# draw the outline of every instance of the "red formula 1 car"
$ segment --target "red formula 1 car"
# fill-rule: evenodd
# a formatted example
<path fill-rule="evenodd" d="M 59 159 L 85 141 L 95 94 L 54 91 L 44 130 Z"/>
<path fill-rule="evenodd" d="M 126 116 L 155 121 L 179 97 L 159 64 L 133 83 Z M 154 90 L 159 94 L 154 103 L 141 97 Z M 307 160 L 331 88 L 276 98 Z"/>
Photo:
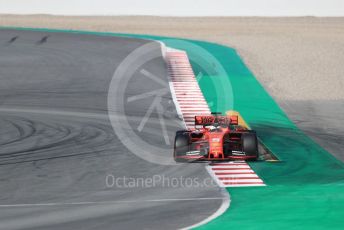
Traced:
<path fill-rule="evenodd" d="M 254 160 L 258 159 L 258 143 L 255 131 L 246 128 L 238 124 L 238 115 L 222 116 L 221 113 L 212 113 L 211 115 L 203 116 L 195 116 L 195 129 L 177 131 L 175 136 L 174 153 L 174 158 L 176 162 L 186 162 L 200 160 L 207 160 L 211 161 L 222 160 Z"/>

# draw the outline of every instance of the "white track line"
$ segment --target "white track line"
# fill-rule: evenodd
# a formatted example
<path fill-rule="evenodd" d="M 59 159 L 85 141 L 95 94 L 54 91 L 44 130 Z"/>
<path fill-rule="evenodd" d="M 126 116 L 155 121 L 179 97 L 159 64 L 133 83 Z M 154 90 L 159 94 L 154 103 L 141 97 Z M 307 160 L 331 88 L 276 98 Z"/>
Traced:
<path fill-rule="evenodd" d="M 222 188 L 221 193 L 223 196 L 222 200 L 223 200 L 221 205 L 217 211 L 207 218 L 198 223 L 195 224 L 191 226 L 186 227 L 181 229 L 184 230 L 193 229 L 201 226 L 215 219 L 223 214 L 229 208 L 231 200 L 230 201 L 230 197 L 228 191 Z"/>
<path fill-rule="evenodd" d="M 187 128 L 194 128 L 194 116 L 202 114 L 210 114 L 210 110 L 196 79 L 189 61 L 186 52 L 182 51 L 169 49 L 165 48 L 164 56 L 168 65 L 169 79 L 173 82 L 169 84 L 173 90 L 174 98 L 176 102 L 177 110 L 181 112 L 185 124 Z M 265 186 L 264 182 L 260 179 L 245 161 L 235 161 L 237 162 L 220 163 L 216 163 L 206 166 L 207 171 L 221 188 L 228 187 L 257 186 Z M 226 189 L 221 189 L 224 197 L 222 205 L 215 213 L 204 220 L 194 225 L 188 227 L 183 229 L 190 229 L 198 227 L 207 223 L 221 215 L 229 208 L 230 202 L 229 194 Z"/>
<path fill-rule="evenodd" d="M 198 84 L 195 77 L 187 56 L 184 51 L 178 51 L 174 50 L 174 52 L 165 52 L 164 56 L 166 59 L 169 67 L 169 71 L 170 75 L 178 73 L 178 77 L 170 77 L 170 80 L 174 82 L 170 85 L 173 89 L 172 93 L 175 94 L 175 99 L 177 110 L 181 111 L 182 117 L 187 128 L 192 128 L 194 125 L 194 115 L 201 113 L 206 114 L 210 114 L 210 110 L 205 100 Z M 221 215 L 228 209 L 230 204 L 230 199 L 229 194 L 224 188 L 221 191 L 222 196 L 223 196 L 221 205 L 217 211 L 205 219 L 200 222 L 188 227 L 182 229 L 191 229 L 199 227 L 213 220 Z M 185 95 L 192 95 L 193 97 L 186 98 Z M 183 68 L 176 68 L 176 66 L 183 66 Z M 186 81 L 185 78 L 191 79 L 193 80 Z M 190 112 L 194 114 L 185 114 L 186 112 Z M 195 96 L 198 96 L 197 100 L 195 100 Z"/>

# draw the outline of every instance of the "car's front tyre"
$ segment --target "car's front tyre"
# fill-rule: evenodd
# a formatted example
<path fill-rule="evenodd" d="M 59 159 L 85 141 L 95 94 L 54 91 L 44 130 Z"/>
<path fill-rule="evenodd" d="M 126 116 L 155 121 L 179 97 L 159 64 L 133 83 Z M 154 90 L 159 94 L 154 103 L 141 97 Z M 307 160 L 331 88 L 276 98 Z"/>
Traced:
<path fill-rule="evenodd" d="M 252 132 L 248 133 L 243 133 L 241 137 L 242 145 L 242 150 L 246 155 L 250 157 L 249 159 L 252 160 L 257 160 L 258 158 L 258 142 L 257 138 L 256 133 Z"/>
<path fill-rule="evenodd" d="M 182 131 L 177 131 L 176 133 L 174 145 L 174 158 L 176 162 L 187 162 L 188 160 L 184 158 L 183 158 L 189 150 L 191 138 L 190 137 L 190 132 L 185 130 L 180 130 Z"/>

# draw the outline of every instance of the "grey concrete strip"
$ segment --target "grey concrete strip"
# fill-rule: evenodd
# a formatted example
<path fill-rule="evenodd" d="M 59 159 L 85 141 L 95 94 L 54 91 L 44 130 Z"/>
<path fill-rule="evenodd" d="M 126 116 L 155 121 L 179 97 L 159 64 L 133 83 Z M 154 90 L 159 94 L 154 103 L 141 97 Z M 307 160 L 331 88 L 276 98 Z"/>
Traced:
<path fill-rule="evenodd" d="M 317 100 L 295 101 L 288 100 L 286 101 L 281 101 L 281 105 L 291 119 L 296 123 L 299 128 L 320 145 L 338 159 L 344 162 L 344 156 L 343 152 L 344 146 L 344 100 Z"/>

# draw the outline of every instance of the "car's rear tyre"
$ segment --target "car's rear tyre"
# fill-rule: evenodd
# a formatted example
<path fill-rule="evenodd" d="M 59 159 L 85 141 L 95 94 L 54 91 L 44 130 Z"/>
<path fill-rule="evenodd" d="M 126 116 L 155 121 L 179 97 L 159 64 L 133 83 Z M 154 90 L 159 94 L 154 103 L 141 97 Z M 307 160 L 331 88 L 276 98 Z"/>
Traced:
<path fill-rule="evenodd" d="M 246 155 L 251 157 L 253 157 L 248 159 L 252 160 L 257 160 L 258 158 L 258 142 L 256 134 L 256 133 L 251 132 L 253 133 L 243 133 L 241 137 L 242 145 L 242 151 L 245 152 Z"/>
<path fill-rule="evenodd" d="M 176 162 L 187 162 L 188 160 L 184 158 L 179 158 L 187 155 L 185 153 L 189 151 L 190 139 L 190 132 L 182 130 L 183 131 L 177 131 L 176 134 L 174 146 L 174 158 Z"/>

